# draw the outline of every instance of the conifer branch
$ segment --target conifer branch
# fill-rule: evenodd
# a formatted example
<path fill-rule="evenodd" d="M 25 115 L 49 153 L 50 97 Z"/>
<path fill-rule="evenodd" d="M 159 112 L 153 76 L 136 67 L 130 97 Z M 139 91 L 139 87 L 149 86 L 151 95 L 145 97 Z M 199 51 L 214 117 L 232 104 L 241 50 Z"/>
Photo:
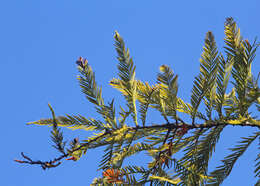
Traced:
<path fill-rule="evenodd" d="M 23 152 L 21 154 L 24 159 L 26 159 L 25 161 L 23 160 L 13 160 L 16 162 L 24 164 L 28 164 L 35 165 L 33 164 L 39 165 L 45 170 L 47 168 L 51 168 L 59 166 L 61 163 L 60 161 L 65 158 L 67 157 L 72 153 L 76 151 L 80 150 L 84 147 L 86 147 L 90 144 L 109 134 L 110 134 L 110 132 L 106 132 L 101 135 L 91 140 L 90 139 L 88 143 L 85 143 L 81 145 L 77 148 L 73 150 L 69 153 L 64 154 L 58 157 L 53 159 L 53 160 L 48 161 L 44 161 L 36 160 L 38 161 L 33 160 L 27 156 L 25 156 Z"/>
<path fill-rule="evenodd" d="M 229 155 L 223 160 L 222 161 L 223 164 L 222 165 L 217 167 L 217 169 L 210 174 L 210 176 L 216 178 L 211 180 L 209 186 L 216 186 L 221 184 L 224 180 L 230 173 L 233 167 L 237 160 L 247 149 L 250 145 L 260 134 L 260 132 L 256 133 L 255 132 L 254 135 L 248 137 L 244 137 L 242 138 L 243 140 L 239 142 L 239 145 L 237 145 L 233 148 L 230 148 L 230 149 L 233 153 Z"/>
<path fill-rule="evenodd" d="M 223 130 L 226 126 L 252 127 L 260 130 L 260 119 L 248 113 L 251 106 L 256 106 L 260 112 L 260 93 L 258 83 L 259 74 L 255 81 L 251 69 L 251 65 L 256 55 L 256 51 L 259 46 L 255 41 L 252 45 L 247 39 L 243 40 L 239 29 L 232 18 L 228 18 L 225 24 L 225 49 L 226 55 L 222 55 L 218 50 L 212 32 L 208 32 L 205 39 L 203 50 L 200 60 L 200 74 L 195 78 L 191 96 L 190 103 L 185 102 L 177 96 L 178 90 L 177 77 L 168 65 L 162 65 L 157 76 L 157 81 L 155 85 L 135 79 L 135 66 L 127 48 L 121 36 L 116 32 L 114 36 L 118 62 L 118 79 L 114 78 L 110 81 L 110 85 L 120 91 L 126 100 L 127 110 L 120 106 L 120 111 L 117 113 L 113 98 L 108 104 L 104 104 L 101 87 L 97 86 L 94 73 L 87 60 L 80 57 L 77 61 L 78 69 L 81 74 L 78 78 L 80 86 L 87 99 L 94 104 L 97 113 L 101 115 L 103 120 L 91 118 L 88 119 L 80 115 L 68 115 L 56 117 L 53 108 L 49 105 L 53 118 L 39 120 L 28 124 L 51 126 L 51 138 L 55 145 L 52 145 L 62 154 L 49 161 L 34 160 L 21 152 L 22 160 L 13 160 L 22 164 L 38 165 L 45 169 L 58 167 L 64 159 L 77 161 L 87 150 L 99 147 L 106 147 L 98 168 L 103 170 L 103 177 L 95 179 L 91 185 L 98 184 L 119 184 L 138 185 L 148 183 L 152 185 L 203 185 L 207 183 L 211 185 L 220 185 L 230 173 L 237 159 L 245 152 L 248 147 L 260 135 L 259 131 L 242 140 L 239 145 L 231 149 L 232 153 L 223 160 L 223 164 L 208 176 L 208 165 Z M 66 144 L 63 140 L 63 134 L 60 127 L 65 127 L 69 129 L 80 129 L 98 132 L 79 143 L 78 137 L 71 140 L 69 149 L 65 149 Z M 122 166 L 126 157 L 132 156 L 140 152 L 146 152 L 154 159 L 148 163 L 148 169 L 141 166 Z M 165 121 L 161 123 L 146 124 L 147 115 L 150 108 L 159 112 Z M 254 173 L 256 177 L 260 175 L 260 158 L 259 153 L 256 158 Z M 233 85 L 231 92 L 226 93 L 230 77 Z M 187 114 L 190 118 L 189 122 L 181 118 L 182 113 Z M 178 153 L 185 154 L 179 159 L 172 157 Z M 139 114 L 143 126 L 139 126 L 137 114 Z M 141 174 L 141 180 L 136 180 L 139 176 L 134 174 Z M 132 120 L 129 120 L 128 116 L 132 116 Z M 173 175 L 169 170 L 174 170 Z"/>
<path fill-rule="evenodd" d="M 57 167 L 62 162 L 59 162 L 57 166 L 55 163 L 67 157 L 72 153 L 76 151 L 80 150 L 85 147 L 86 147 L 92 143 L 107 135 L 111 135 L 112 131 L 106 130 L 102 135 L 98 136 L 95 138 L 90 140 L 86 143 L 82 144 L 77 148 L 73 150 L 68 153 L 63 154 L 63 155 L 53 159 L 54 160 L 46 161 L 29 161 L 17 160 L 13 160 L 19 163 L 32 164 L 36 164 L 41 165 L 43 169 L 55 167 Z M 220 126 L 225 126 L 229 125 L 234 126 L 243 126 L 243 127 L 247 126 L 252 127 L 256 127 L 260 129 L 260 125 L 258 124 L 248 123 L 243 123 L 236 124 L 228 123 L 219 123 L 199 124 L 186 124 L 187 128 L 187 130 L 196 129 L 207 129 Z M 176 123 L 167 123 L 165 124 L 159 124 L 148 126 L 128 127 L 127 131 L 135 131 L 147 129 L 168 129 L 168 131 L 170 131 L 176 129 L 182 129 L 182 125 L 176 125 Z M 114 133 L 117 130 L 113 130 Z M 23 155 L 21 156 L 26 159 Z"/>

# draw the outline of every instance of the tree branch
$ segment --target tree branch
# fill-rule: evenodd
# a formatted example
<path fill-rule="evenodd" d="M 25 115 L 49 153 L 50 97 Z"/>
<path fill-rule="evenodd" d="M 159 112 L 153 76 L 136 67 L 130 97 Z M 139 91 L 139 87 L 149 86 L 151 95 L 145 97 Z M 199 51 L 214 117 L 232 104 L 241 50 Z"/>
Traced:
<path fill-rule="evenodd" d="M 21 153 L 22 157 L 26 160 L 13 160 L 16 162 L 21 163 L 35 165 L 33 164 L 41 165 L 41 166 L 44 170 L 47 168 L 51 168 L 59 166 L 62 163 L 59 161 L 69 156 L 69 153 L 64 154 L 52 160 L 48 161 L 39 161 L 41 160 L 35 161 L 33 160 L 27 156 L 25 156 L 23 152 Z M 213 127 L 227 125 L 237 126 L 241 126 L 246 127 L 244 126 L 256 127 L 260 129 L 260 126 L 256 124 L 246 122 L 244 123 L 236 124 L 226 123 L 222 122 L 224 123 L 219 123 L 199 124 L 185 124 L 187 128 L 187 130 L 196 129 L 212 128 Z M 173 130 L 181 129 L 183 125 L 177 125 L 174 123 L 167 123 L 165 124 L 157 124 L 149 126 L 144 126 L 130 127 L 129 126 L 128 131 L 136 130 L 134 131 L 145 129 L 168 129 L 167 136 L 166 134 L 166 139 L 167 139 L 169 131 Z M 84 147 L 85 147 L 103 137 L 109 134 L 110 135 L 117 130 L 112 131 L 106 130 L 103 134 L 91 140 L 87 143 L 85 143 L 81 145 L 77 148 L 71 151 L 70 153 L 80 150 Z"/>
<path fill-rule="evenodd" d="M 35 165 L 33 164 L 41 165 L 41 167 L 45 170 L 47 168 L 51 168 L 59 166 L 62 163 L 59 161 L 69 156 L 69 153 L 64 154 L 52 160 L 48 161 L 39 161 L 41 160 L 35 161 L 33 160 L 27 156 L 26 157 L 22 151 L 21 153 L 22 157 L 27 160 L 23 161 L 25 160 L 13 160 L 16 162 L 21 163 Z M 85 143 L 80 146 L 72 151 L 70 152 L 72 153 L 78 150 L 80 150 L 84 147 L 88 146 L 90 143 L 94 142 L 103 137 L 106 135 L 111 133 L 110 131 L 106 131 L 101 135 L 91 140 L 87 143 Z"/>

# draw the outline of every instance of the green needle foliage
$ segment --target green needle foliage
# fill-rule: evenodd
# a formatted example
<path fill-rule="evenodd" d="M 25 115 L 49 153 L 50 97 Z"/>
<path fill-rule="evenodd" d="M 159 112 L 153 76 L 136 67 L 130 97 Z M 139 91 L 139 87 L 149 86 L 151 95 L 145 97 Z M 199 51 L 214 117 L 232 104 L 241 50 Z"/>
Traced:
<path fill-rule="evenodd" d="M 206 34 L 203 50 L 200 60 L 200 72 L 195 78 L 191 94 L 190 103 L 185 101 L 178 96 L 178 77 L 168 65 L 162 65 L 157 76 L 157 83 L 153 85 L 136 79 L 135 65 L 123 40 L 119 33 L 115 32 L 115 45 L 118 57 L 118 78 L 114 78 L 110 81 L 110 85 L 121 92 L 127 103 L 117 108 L 112 100 L 105 104 L 102 94 L 102 89 L 97 84 L 94 73 L 87 60 L 80 57 L 77 62 L 79 73 L 78 80 L 82 91 L 89 102 L 93 104 L 101 119 L 90 118 L 80 115 L 68 115 L 56 117 L 53 108 L 49 105 L 52 114 L 52 118 L 39 120 L 28 124 L 52 126 L 51 137 L 54 147 L 62 154 L 50 161 L 35 161 L 22 153 L 23 160 L 14 160 L 19 163 L 38 164 L 44 169 L 58 167 L 64 159 L 78 161 L 83 155 L 87 155 L 87 150 L 103 147 L 104 151 L 100 161 L 98 170 L 102 171 L 102 176 L 94 179 L 92 185 L 181 185 L 185 186 L 220 185 L 230 174 L 237 161 L 255 141 L 259 150 L 260 123 L 259 117 L 260 101 L 260 92 L 258 84 L 259 75 L 254 77 L 251 70 L 259 43 L 255 40 L 251 43 L 240 35 L 240 31 L 235 22 L 232 18 L 227 18 L 225 25 L 225 39 L 224 54 L 218 50 L 212 31 Z M 251 135 L 244 137 L 234 147 L 230 148 L 230 154 L 223 158 L 219 166 L 213 171 L 208 170 L 209 162 L 214 156 L 216 146 L 223 132 L 227 126 L 250 127 L 256 129 Z M 65 143 L 61 127 L 80 130 L 93 131 L 92 135 L 81 141 L 77 138 L 66 140 L 70 143 Z M 151 157 L 150 162 L 140 165 L 128 165 L 125 160 L 129 157 L 137 155 L 139 153 L 145 153 Z M 152 124 L 147 123 L 148 110 L 156 110 L 163 118 L 162 123 Z M 256 185 L 260 185 L 260 151 L 255 153 L 254 174 L 258 179 Z"/>

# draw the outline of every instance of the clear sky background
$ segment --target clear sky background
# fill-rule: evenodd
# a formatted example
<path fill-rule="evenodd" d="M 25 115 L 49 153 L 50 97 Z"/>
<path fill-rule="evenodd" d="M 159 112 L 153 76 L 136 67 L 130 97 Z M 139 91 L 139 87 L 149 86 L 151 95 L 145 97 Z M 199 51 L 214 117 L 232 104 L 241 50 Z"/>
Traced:
<path fill-rule="evenodd" d="M 186 1 L 165 0 L 161 1 L 149 0 L 133 0 L 129 1 L 117 0 L 79 0 L 75 1 L 63 0 L 9 0 L 0 2 L 0 75 L 1 89 L 0 93 L 1 105 L 1 122 L 0 185 L 9 186 L 85 186 L 90 184 L 95 176 L 101 175 L 96 170 L 102 155 L 102 149 L 88 151 L 86 156 L 77 162 L 67 161 L 57 168 L 44 171 L 38 166 L 23 165 L 13 162 L 13 159 L 19 159 L 21 151 L 35 159 L 49 160 L 59 154 L 51 147 L 50 132 L 50 127 L 26 126 L 27 122 L 45 118 L 52 117 L 47 105 L 50 102 L 58 115 L 69 114 L 82 114 L 89 117 L 96 117 L 94 110 L 84 97 L 80 90 L 76 79 L 77 73 L 75 62 L 79 56 L 86 57 L 96 73 L 96 79 L 103 89 L 103 93 L 107 102 L 115 96 L 117 105 L 122 99 L 117 92 L 108 85 L 109 80 L 117 75 L 116 61 L 116 54 L 113 44 L 113 36 L 115 29 L 122 35 L 128 47 L 136 65 L 137 78 L 153 83 L 159 70 L 159 66 L 163 64 L 169 65 L 179 77 L 179 95 L 189 102 L 193 80 L 199 71 L 199 60 L 206 32 L 210 30 L 214 33 L 218 46 L 223 47 L 225 17 L 232 16 L 236 20 L 244 37 L 252 41 L 256 36 L 260 37 L 259 12 L 260 0 L 250 0 Z M 251 186 L 257 181 L 253 176 L 254 160 L 258 151 L 255 142 L 238 162 L 229 177 L 222 185 L 227 186 L 234 185 L 243 186 Z M 227 127 L 221 138 L 220 143 L 217 147 L 217 152 L 210 168 L 220 164 L 220 160 L 228 153 L 227 148 L 239 140 L 240 136 L 247 136 L 257 129 Z M 90 133 L 78 131 L 71 132 L 64 129 L 64 134 L 67 138 L 80 136 L 81 140 Z M 260 71 L 259 50 L 252 70 L 255 75 Z M 161 118 L 151 116 L 151 121 L 164 122 Z"/>

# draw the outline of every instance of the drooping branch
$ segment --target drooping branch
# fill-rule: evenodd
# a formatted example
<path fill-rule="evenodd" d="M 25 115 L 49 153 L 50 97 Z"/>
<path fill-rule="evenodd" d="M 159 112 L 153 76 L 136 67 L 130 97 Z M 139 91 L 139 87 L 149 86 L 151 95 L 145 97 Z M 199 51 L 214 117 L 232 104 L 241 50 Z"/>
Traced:
<path fill-rule="evenodd" d="M 175 123 L 157 124 L 149 126 L 144 126 L 128 127 L 128 131 L 133 131 L 149 129 L 168 129 L 168 131 L 174 130 L 174 131 L 178 130 L 182 130 L 185 128 L 186 132 L 193 129 L 202 129 L 209 128 L 226 125 L 237 126 L 243 126 L 243 127 L 247 126 L 252 127 L 256 127 L 260 129 L 260 125 L 258 124 L 250 123 L 246 122 L 237 124 L 227 123 L 222 122 L 224 123 L 218 123 L 198 124 L 185 124 L 185 123 L 177 125 Z M 69 156 L 71 154 L 67 153 L 66 153 L 52 160 L 48 161 L 44 161 L 36 160 L 38 161 L 33 160 L 27 156 L 22 152 L 21 155 L 25 160 L 13 160 L 16 162 L 24 164 L 39 165 L 45 170 L 47 168 L 53 168 L 58 166 L 61 164 L 61 160 Z M 95 142 L 101 138 L 107 136 L 105 135 L 110 135 L 117 131 L 118 130 L 109 131 L 111 130 L 106 130 L 103 134 L 93 139 L 88 141 L 88 143 L 81 144 L 78 148 L 76 148 L 69 153 L 71 153 L 75 152 L 82 149 L 82 148 L 86 147 L 92 143 Z M 66 160 L 75 160 L 72 158 L 70 158 Z M 185 127 L 182 126 L 185 125 Z"/>
<path fill-rule="evenodd" d="M 26 160 L 17 160 L 15 159 L 14 161 L 19 163 L 35 165 L 35 164 L 39 165 L 45 170 L 47 168 L 51 168 L 59 166 L 62 163 L 59 161 L 69 156 L 71 154 L 67 153 L 66 153 L 58 157 L 53 159 L 53 160 L 48 161 L 44 161 L 36 160 L 38 161 L 33 160 L 27 156 L 26 157 L 22 151 L 21 153 L 22 157 Z M 106 131 L 106 132 L 99 136 L 91 140 L 87 143 L 85 143 L 77 148 L 69 152 L 72 153 L 76 151 L 80 150 L 84 147 L 85 147 L 101 138 L 111 133 L 109 132 L 111 131 Z M 69 158 L 68 160 L 74 160 L 73 158 Z"/>

